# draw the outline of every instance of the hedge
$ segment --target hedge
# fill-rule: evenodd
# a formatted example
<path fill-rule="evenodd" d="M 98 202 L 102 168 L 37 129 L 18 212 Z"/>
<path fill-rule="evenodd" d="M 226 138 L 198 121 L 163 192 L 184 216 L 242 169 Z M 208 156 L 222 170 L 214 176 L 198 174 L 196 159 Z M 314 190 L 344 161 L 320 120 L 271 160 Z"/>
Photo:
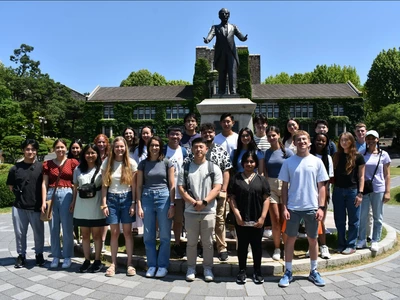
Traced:
<path fill-rule="evenodd" d="M 8 172 L 6 173 L 4 173 L 0 174 L 0 208 L 11 206 L 15 199 L 15 197 L 13 193 L 11 192 L 6 184 L 7 176 L 8 176 Z"/>

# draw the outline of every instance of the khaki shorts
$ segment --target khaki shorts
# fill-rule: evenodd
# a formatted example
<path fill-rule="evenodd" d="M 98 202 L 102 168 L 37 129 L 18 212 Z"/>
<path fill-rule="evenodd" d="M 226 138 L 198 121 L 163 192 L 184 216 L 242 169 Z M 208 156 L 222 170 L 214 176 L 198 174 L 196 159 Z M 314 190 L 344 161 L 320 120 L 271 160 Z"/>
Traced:
<path fill-rule="evenodd" d="M 281 204 L 282 202 L 281 197 L 282 185 L 282 181 L 276 178 L 268 178 L 268 182 L 270 187 L 271 196 L 270 194 L 270 203 Z"/>
<path fill-rule="evenodd" d="M 184 218 L 183 217 L 184 210 L 185 206 L 184 202 L 186 202 L 182 199 L 175 199 L 175 210 L 173 219 L 174 221 L 179 223 L 183 223 Z"/>

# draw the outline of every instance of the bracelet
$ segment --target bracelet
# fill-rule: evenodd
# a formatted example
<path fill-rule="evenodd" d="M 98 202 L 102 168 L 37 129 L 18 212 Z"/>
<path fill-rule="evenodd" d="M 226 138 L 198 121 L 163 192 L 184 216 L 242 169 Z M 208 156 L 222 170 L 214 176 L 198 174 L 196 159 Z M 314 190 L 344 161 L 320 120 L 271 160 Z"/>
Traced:
<path fill-rule="evenodd" d="M 172 207 L 176 206 L 176 203 L 172 202 L 170 204 L 171 208 Z"/>
<path fill-rule="evenodd" d="M 105 206 L 100 206 L 101 209 L 104 209 L 108 207 L 107 205 L 103 205 Z"/>
<path fill-rule="evenodd" d="M 130 203 L 135 204 L 137 203 L 137 201 L 133 201 Z"/>

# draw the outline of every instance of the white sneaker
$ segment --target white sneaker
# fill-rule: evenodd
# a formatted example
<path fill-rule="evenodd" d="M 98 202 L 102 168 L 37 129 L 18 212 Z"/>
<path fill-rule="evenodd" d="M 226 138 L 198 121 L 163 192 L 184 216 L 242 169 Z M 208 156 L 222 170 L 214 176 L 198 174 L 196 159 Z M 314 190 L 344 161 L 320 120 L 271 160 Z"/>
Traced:
<path fill-rule="evenodd" d="M 101 253 L 105 253 L 106 251 L 105 242 L 102 242 L 102 248 Z"/>
<path fill-rule="evenodd" d="M 251 247 L 249 244 L 248 248 L 248 252 L 247 257 L 249 259 L 253 259 L 253 256 Z"/>
<path fill-rule="evenodd" d="M 272 230 L 270 229 L 265 229 L 263 233 L 263 237 L 270 239 L 272 239 Z"/>
<path fill-rule="evenodd" d="M 379 248 L 379 243 L 375 241 L 372 241 L 371 244 L 371 246 L 370 250 L 373 252 L 378 252 Z"/>
<path fill-rule="evenodd" d="M 326 259 L 330 259 L 331 257 L 331 255 L 330 255 L 328 247 L 326 245 L 322 245 L 321 247 L 320 245 L 320 254 L 321 258 Z"/>
<path fill-rule="evenodd" d="M 60 260 L 59 262 L 59 258 L 53 258 L 53 260 L 50 266 L 50 268 L 57 268 L 59 264 Z"/>
<path fill-rule="evenodd" d="M 161 278 L 166 276 L 168 272 L 167 268 L 160 268 L 162 267 L 158 268 L 157 273 L 155 275 L 156 278 Z"/>
<path fill-rule="evenodd" d="M 279 261 L 281 257 L 281 250 L 278 248 L 277 247 L 274 251 L 273 256 L 272 254 L 272 259 L 276 261 Z"/>
<path fill-rule="evenodd" d="M 309 258 L 310 256 L 309 250 L 308 249 L 305 255 L 306 258 Z"/>
<path fill-rule="evenodd" d="M 186 280 L 189 281 L 194 281 L 196 276 L 195 277 L 196 273 L 195 268 L 188 267 L 186 275 Z"/>
<path fill-rule="evenodd" d="M 359 240 L 356 245 L 356 249 L 361 249 L 366 248 L 366 241 L 365 239 L 363 240 Z"/>
<path fill-rule="evenodd" d="M 156 272 L 156 267 L 152 267 L 148 268 L 148 269 L 145 275 L 148 279 L 149 278 L 154 277 Z"/>
<path fill-rule="evenodd" d="M 204 269 L 204 277 L 206 282 L 214 281 L 214 276 L 211 269 Z"/>
<path fill-rule="evenodd" d="M 72 263 L 71 258 L 65 258 L 63 263 L 62 266 L 63 269 L 68 269 L 71 265 Z"/>

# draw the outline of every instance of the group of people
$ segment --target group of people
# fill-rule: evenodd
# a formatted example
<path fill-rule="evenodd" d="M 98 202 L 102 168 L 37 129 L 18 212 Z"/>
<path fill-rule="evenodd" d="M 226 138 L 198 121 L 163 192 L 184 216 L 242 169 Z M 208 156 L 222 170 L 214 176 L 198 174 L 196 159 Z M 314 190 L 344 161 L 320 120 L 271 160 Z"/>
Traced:
<path fill-rule="evenodd" d="M 330 184 L 334 184 L 332 199 L 338 238 L 338 253 L 349 254 L 367 246 L 367 239 L 371 238 L 371 251 L 378 251 L 382 228 L 383 204 L 390 199 L 390 159 L 387 153 L 379 148 L 379 134 L 373 130 L 367 131 L 364 124 L 356 124 L 356 140 L 350 132 L 341 133 L 337 147 L 328 137 L 328 123 L 324 120 L 316 120 L 313 140 L 307 132 L 299 129 L 299 123 L 294 119 L 288 120 L 282 140 L 278 126 L 268 126 L 267 118 L 261 114 L 253 119 L 255 133 L 249 128 L 242 128 L 237 135 L 233 130 L 235 122 L 233 114 L 225 113 L 220 117 L 221 133 L 217 135 L 215 125 L 211 123 L 201 124 L 199 133 L 196 114 L 190 113 L 184 117 L 184 131 L 179 127 L 168 127 L 166 145 L 154 132 L 151 126 L 142 126 L 139 139 L 133 128 L 128 127 L 110 143 L 106 135 L 100 134 L 85 147 L 77 141 L 72 142 L 68 152 L 66 141 L 59 139 L 52 145 L 57 158 L 41 163 L 36 160 L 37 141 L 28 139 L 22 143 L 24 158 L 10 169 L 7 182 L 16 197 L 13 207 L 13 221 L 18 253 L 15 268 L 26 264 L 26 234 L 30 223 L 33 229 L 37 265 L 43 266 L 44 226 L 39 216 L 46 211 L 46 200 L 52 199 L 53 214 L 50 224 L 52 261 L 49 268 L 57 268 L 63 258 L 62 268 L 70 268 L 73 254 L 74 226 L 81 228 L 75 235 L 81 236 L 85 260 L 79 272 L 98 272 L 103 268 L 100 259 L 108 227 L 110 231 L 111 264 L 105 272 L 105 276 L 114 276 L 116 272 L 118 241 L 121 229 L 125 240 L 127 257 L 126 276 L 137 274 L 132 264 L 133 245 L 132 230 L 142 227 L 147 261 L 146 277 L 163 277 L 167 275 L 171 248 L 178 257 L 187 256 L 186 280 L 193 281 L 196 277 L 196 263 L 200 236 L 205 281 L 213 281 L 214 233 L 219 260 L 224 261 L 229 259 L 225 237 L 227 226 L 234 226 L 239 264 L 237 283 L 244 284 L 247 279 L 246 265 L 249 249 L 253 257 L 253 281 L 261 284 L 264 280 L 261 272 L 262 240 L 265 229 L 271 230 L 274 247 L 273 260 L 281 260 L 281 240 L 284 244 L 285 273 L 278 283 L 282 287 L 288 286 L 292 279 L 292 263 L 294 248 L 300 224 L 304 224 L 308 240 L 311 269 L 308 279 L 320 287 L 326 284 L 317 271 L 318 243 L 321 257 L 329 260 L 330 254 L 326 242 L 324 222 L 331 192 Z M 90 237 L 94 240 L 95 260 L 91 263 Z M 224 224 L 228 210 L 233 217 L 233 225 Z M 181 241 L 183 227 L 186 231 L 187 245 L 183 247 Z M 176 241 L 171 247 L 171 227 Z M 62 228 L 62 251 L 59 243 Z M 348 232 L 346 236 L 346 217 L 348 221 Z M 373 226 L 368 230 L 371 217 Z M 157 231 L 159 236 L 159 245 L 157 248 Z"/>

